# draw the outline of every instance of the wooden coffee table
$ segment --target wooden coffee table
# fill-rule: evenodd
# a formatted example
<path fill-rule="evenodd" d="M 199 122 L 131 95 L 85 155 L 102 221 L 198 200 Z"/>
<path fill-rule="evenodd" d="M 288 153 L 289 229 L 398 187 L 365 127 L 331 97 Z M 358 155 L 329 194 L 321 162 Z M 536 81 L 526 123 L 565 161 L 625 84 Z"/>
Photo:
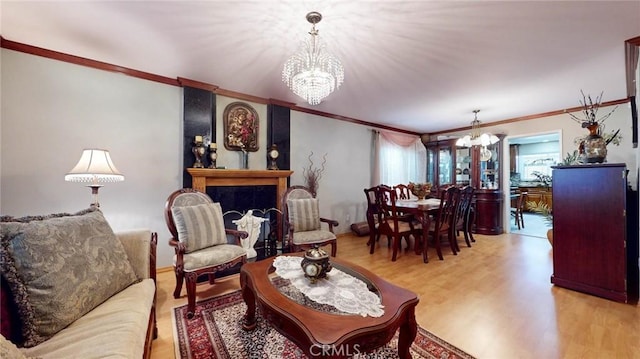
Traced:
<path fill-rule="evenodd" d="M 370 290 L 379 294 L 385 313 L 380 317 L 363 316 L 344 313 L 338 313 L 315 309 L 295 301 L 284 295 L 272 280 L 276 276 L 272 258 L 244 264 L 241 269 L 240 278 L 243 298 L 247 306 L 243 327 L 246 331 L 256 327 L 256 304 L 260 309 L 263 317 L 280 333 L 293 342 L 311 358 L 344 358 L 371 351 L 384 345 L 392 339 L 396 331 L 400 329 L 399 335 L 398 352 L 400 358 L 412 358 L 409 349 L 417 333 L 417 324 L 415 318 L 415 308 L 419 300 L 415 293 L 389 283 L 366 269 L 343 260 L 331 257 L 331 262 L 334 269 L 338 269 L 367 283 Z M 303 252 L 288 255 L 303 256 Z"/>

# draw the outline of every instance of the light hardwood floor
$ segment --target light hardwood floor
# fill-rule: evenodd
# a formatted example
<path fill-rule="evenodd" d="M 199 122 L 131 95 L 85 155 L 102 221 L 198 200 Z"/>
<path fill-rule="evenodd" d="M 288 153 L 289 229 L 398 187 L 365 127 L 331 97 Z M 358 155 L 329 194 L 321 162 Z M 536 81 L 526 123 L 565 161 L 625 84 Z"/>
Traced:
<path fill-rule="evenodd" d="M 370 256 L 366 244 L 368 237 L 342 236 L 338 238 L 338 256 L 365 267 L 387 280 L 416 292 L 421 300 L 415 312 L 419 325 L 476 357 L 496 359 L 507 358 L 640 358 L 640 307 L 636 304 L 624 304 L 553 286 L 550 282 L 552 271 L 552 251 L 547 239 L 511 234 L 496 236 L 477 236 L 472 248 L 461 245 L 461 252 L 455 257 L 446 247 L 443 261 L 438 261 L 434 251 L 430 250 L 429 264 L 422 263 L 422 258 L 411 251 L 403 251 L 396 262 L 390 262 L 391 254 L 386 245 L 386 239 L 381 239 L 374 254 Z M 158 317 L 159 337 L 153 343 L 152 358 L 174 358 L 174 349 L 170 308 L 187 303 L 184 288 L 182 297 L 176 300 L 172 296 L 175 280 L 172 271 L 163 268 L 158 275 Z M 237 275 L 220 281 L 214 287 L 206 284 L 198 286 L 198 300 L 240 288 Z"/>

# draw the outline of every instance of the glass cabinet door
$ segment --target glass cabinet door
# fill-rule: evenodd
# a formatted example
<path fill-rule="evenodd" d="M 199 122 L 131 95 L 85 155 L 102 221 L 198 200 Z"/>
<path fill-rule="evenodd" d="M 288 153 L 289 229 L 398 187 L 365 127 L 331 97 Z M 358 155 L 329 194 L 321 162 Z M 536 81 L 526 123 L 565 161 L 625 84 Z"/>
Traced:
<path fill-rule="evenodd" d="M 455 170 L 456 186 L 468 186 L 471 182 L 471 163 L 472 165 L 471 156 L 471 148 L 466 148 L 458 147 L 456 150 L 456 166 Z"/>
<path fill-rule="evenodd" d="M 436 149 L 433 147 L 427 147 L 427 166 L 426 181 L 432 184 L 432 185 L 436 183 L 435 173 L 436 153 Z"/>
<path fill-rule="evenodd" d="M 439 180 L 438 182 L 439 186 L 453 184 L 452 173 L 452 165 L 453 167 L 452 158 L 451 147 L 440 147 L 438 154 L 438 172 Z"/>
<path fill-rule="evenodd" d="M 480 148 L 480 184 L 482 189 L 500 189 L 500 177 L 499 179 L 500 171 L 500 141 L 498 143 Z"/>

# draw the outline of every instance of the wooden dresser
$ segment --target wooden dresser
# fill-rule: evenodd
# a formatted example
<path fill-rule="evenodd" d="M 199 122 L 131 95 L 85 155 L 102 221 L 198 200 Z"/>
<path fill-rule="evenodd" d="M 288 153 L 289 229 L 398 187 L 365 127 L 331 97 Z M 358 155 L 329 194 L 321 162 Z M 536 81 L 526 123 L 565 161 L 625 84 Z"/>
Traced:
<path fill-rule="evenodd" d="M 553 167 L 553 271 L 551 282 L 559 286 L 622 302 L 626 302 L 637 295 L 638 279 L 638 235 L 627 236 L 629 220 L 637 224 L 637 204 L 628 205 L 628 191 L 626 177 L 626 166 L 622 164 L 601 164 L 599 165 L 561 166 Z M 627 213 L 635 213 L 635 220 L 627 217 Z"/>

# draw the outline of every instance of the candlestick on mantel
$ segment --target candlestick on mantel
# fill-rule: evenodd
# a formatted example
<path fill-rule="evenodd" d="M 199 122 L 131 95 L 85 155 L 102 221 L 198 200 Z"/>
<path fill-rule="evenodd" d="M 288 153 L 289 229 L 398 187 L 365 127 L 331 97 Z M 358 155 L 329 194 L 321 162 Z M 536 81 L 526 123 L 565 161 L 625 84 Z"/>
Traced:
<path fill-rule="evenodd" d="M 213 169 L 214 169 L 218 166 L 216 165 L 217 157 L 217 147 L 215 143 L 211 143 L 209 147 L 209 157 L 210 163 L 208 167 L 208 168 Z"/>
<path fill-rule="evenodd" d="M 194 154 L 195 160 L 194 164 L 191 166 L 194 168 L 202 168 L 205 166 L 202 162 L 202 158 L 205 154 L 206 153 L 206 149 L 205 145 L 202 141 L 202 136 L 195 136 L 194 144 L 192 147 L 192 153 Z"/>
<path fill-rule="evenodd" d="M 211 142 L 209 146 L 210 148 L 211 149 L 217 149 L 217 144 L 212 142 L 212 144 Z"/>

